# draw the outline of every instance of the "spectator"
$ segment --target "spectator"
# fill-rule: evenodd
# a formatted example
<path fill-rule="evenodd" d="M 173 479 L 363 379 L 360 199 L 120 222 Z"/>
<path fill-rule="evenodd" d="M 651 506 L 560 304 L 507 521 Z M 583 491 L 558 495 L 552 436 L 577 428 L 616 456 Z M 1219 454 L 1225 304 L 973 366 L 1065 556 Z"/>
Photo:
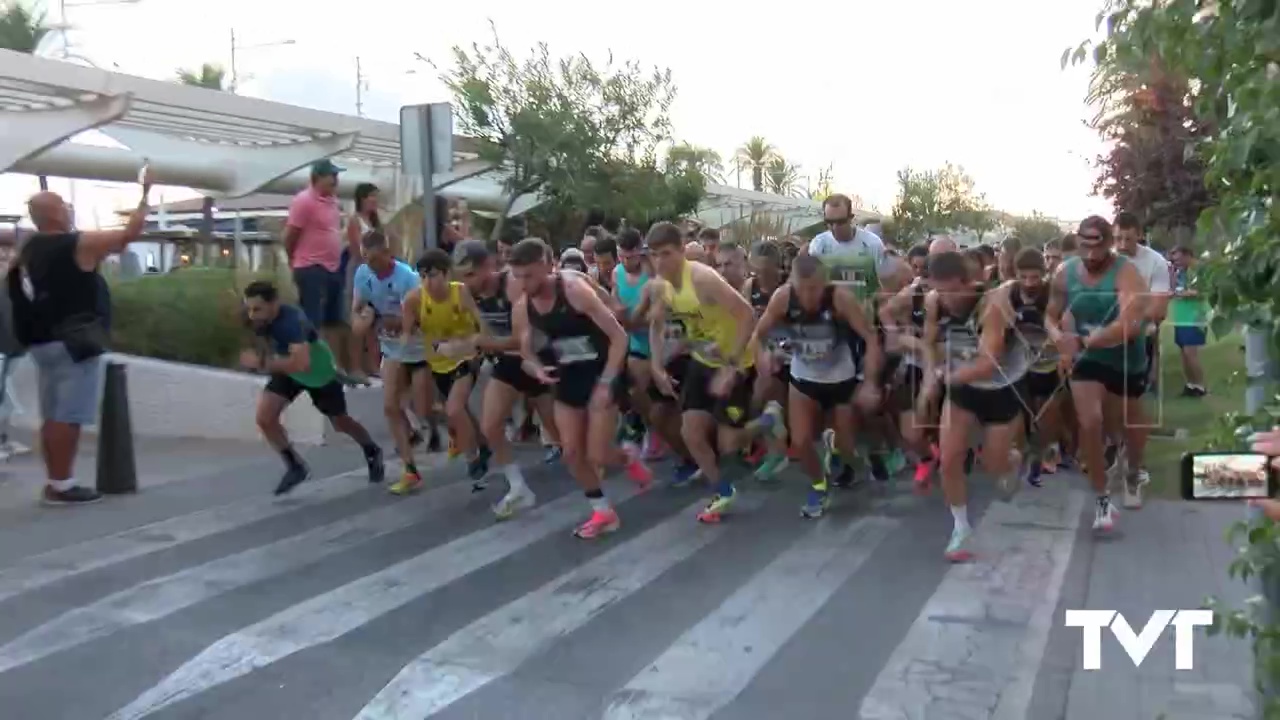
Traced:
<path fill-rule="evenodd" d="M 1185 381 L 1182 396 L 1201 397 L 1207 393 L 1204 383 L 1204 374 L 1198 352 L 1207 341 L 1207 330 L 1208 306 L 1192 286 L 1192 267 L 1194 258 L 1190 249 L 1182 245 L 1175 246 L 1170 254 L 1173 276 L 1173 298 L 1170 302 L 1169 313 L 1170 321 L 1174 328 L 1174 340 L 1180 352 Z"/>
<path fill-rule="evenodd" d="M 595 252 L 596 244 L 601 240 L 609 236 L 607 232 L 602 226 L 591 226 L 586 229 L 580 244 L 580 250 L 589 268 L 595 268 L 596 264 Z"/>
<path fill-rule="evenodd" d="M 149 209 L 150 170 L 144 170 L 142 177 L 142 198 L 123 229 L 78 232 L 73 228 L 69 206 L 55 192 L 39 192 L 28 201 L 28 211 L 37 232 L 25 243 L 8 275 L 7 289 L 12 304 L 17 338 L 26 346 L 36 368 L 41 416 L 40 439 L 48 478 L 41 498 L 46 504 L 81 505 L 102 499 L 98 491 L 80 485 L 74 477 L 74 465 L 82 426 L 96 423 L 103 355 L 108 337 L 109 290 L 97 269 L 109 255 L 122 252 L 141 235 Z"/>
<path fill-rule="evenodd" d="M 370 232 L 383 229 L 378 210 L 379 188 L 371 183 L 359 183 L 355 189 L 354 213 L 348 218 L 345 232 L 347 247 L 343 249 L 342 268 L 344 287 L 351 288 L 356 270 L 364 263 L 362 239 Z M 376 375 L 381 364 L 381 354 L 375 333 L 357 333 L 353 327 L 353 341 L 350 345 L 350 364 L 353 380 L 362 381 L 370 375 Z M 350 299 L 344 294 L 344 305 Z"/>
<path fill-rule="evenodd" d="M 320 330 L 328 345 L 335 350 L 343 346 L 345 280 L 341 265 L 343 247 L 341 227 L 341 212 L 336 192 L 340 173 L 345 170 L 326 158 L 311 165 L 311 185 L 296 196 L 290 205 L 284 240 L 298 294 L 298 303 L 312 325 Z M 352 254 L 359 257 L 357 248 Z"/>

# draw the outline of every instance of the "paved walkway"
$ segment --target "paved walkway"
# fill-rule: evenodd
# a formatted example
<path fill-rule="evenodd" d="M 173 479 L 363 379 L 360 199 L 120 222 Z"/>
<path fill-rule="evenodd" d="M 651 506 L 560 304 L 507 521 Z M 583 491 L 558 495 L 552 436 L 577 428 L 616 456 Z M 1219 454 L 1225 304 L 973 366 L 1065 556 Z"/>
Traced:
<path fill-rule="evenodd" d="M 50 719 L 202 718 L 528 720 L 903 718 L 1080 718 L 1249 718 L 1249 650 L 1235 641 L 1197 636 L 1195 671 L 1174 672 L 1171 632 L 1162 637 L 1139 671 L 1111 637 L 1103 640 L 1103 670 L 1079 671 L 1080 634 L 1061 627 L 1065 608 L 1119 609 L 1138 625 L 1156 608 L 1190 608 L 1214 592 L 1240 602 L 1249 589 L 1228 582 L 1222 530 L 1241 510 L 1224 505 L 1159 502 L 1121 517 L 1124 536 L 1103 543 L 1090 538 L 1091 507 L 1080 480 L 1062 477 L 1004 503 L 980 489 L 973 503 L 980 557 L 974 565 L 948 566 L 940 558 L 950 522 L 937 497 L 916 498 L 904 487 L 880 486 L 842 493 L 828 518 L 808 523 L 797 516 L 804 483 L 796 476 L 777 489 L 744 484 L 740 513 L 719 527 L 699 526 L 692 516 L 706 489 L 635 491 L 623 480 L 608 482 L 625 524 L 617 535 L 591 544 L 570 537 L 584 505 L 559 466 L 543 466 L 528 452 L 529 477 L 542 502 L 534 512 L 498 525 L 487 511 L 499 490 L 474 495 L 456 465 L 431 470 L 431 490 L 403 500 L 366 485 L 354 449 L 346 444 L 308 451 L 319 478 L 284 499 L 271 499 L 279 461 L 261 452 L 237 465 L 166 483 L 148 483 L 143 493 L 76 510 L 11 506 L 0 519 L 0 706 L 5 717 Z"/>

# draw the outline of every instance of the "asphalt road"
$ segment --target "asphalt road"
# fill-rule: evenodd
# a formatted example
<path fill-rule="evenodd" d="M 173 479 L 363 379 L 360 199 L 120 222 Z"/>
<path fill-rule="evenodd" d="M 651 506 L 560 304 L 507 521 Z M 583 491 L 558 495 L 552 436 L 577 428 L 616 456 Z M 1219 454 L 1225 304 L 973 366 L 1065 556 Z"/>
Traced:
<path fill-rule="evenodd" d="M 354 473 L 314 480 L 283 501 L 269 496 L 279 469 L 270 459 L 88 507 L 9 514 L 0 529 L 0 716 L 8 720 L 176 719 L 277 720 L 547 720 L 608 719 L 1007 718 L 1250 717 L 1247 649 L 1220 639 L 1197 638 L 1197 670 L 1173 672 L 1171 631 L 1137 670 L 1112 638 L 1103 639 L 1104 673 L 1079 671 L 1080 633 L 1061 627 L 1065 607 L 1121 608 L 1136 626 L 1156 607 L 1195 607 L 1205 594 L 1235 592 L 1222 571 L 1232 552 L 1221 541 L 1221 508 L 1163 502 L 1122 518 L 1125 535 L 1105 543 L 1090 537 L 1091 502 L 1080 479 L 1063 476 L 999 502 L 977 481 L 972 506 L 980 559 L 969 566 L 949 566 L 941 559 L 951 522 L 938 497 L 916 498 L 905 482 L 841 492 L 827 518 L 806 522 L 797 515 L 805 484 L 795 475 L 773 489 L 745 482 L 738 513 L 720 526 L 699 526 L 693 516 L 707 489 L 656 488 L 639 496 L 625 480 L 609 480 L 624 528 L 607 539 L 588 543 L 570 536 L 586 510 L 560 467 L 530 469 L 540 506 L 515 520 L 497 525 L 487 509 L 501 489 L 473 495 L 456 465 L 431 471 L 428 491 L 396 499 Z M 334 475 L 357 465 L 350 445 L 312 452 L 316 475 Z"/>

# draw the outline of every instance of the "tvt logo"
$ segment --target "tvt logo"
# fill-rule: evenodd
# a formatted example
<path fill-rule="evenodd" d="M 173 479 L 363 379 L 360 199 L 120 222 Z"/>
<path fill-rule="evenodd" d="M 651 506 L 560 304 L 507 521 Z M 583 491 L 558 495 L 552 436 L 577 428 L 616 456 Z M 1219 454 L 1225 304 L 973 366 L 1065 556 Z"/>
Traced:
<path fill-rule="evenodd" d="M 1101 668 L 1101 647 L 1102 629 L 1107 626 L 1137 667 L 1141 665 L 1160 636 L 1170 624 L 1175 628 L 1175 669 L 1180 670 L 1194 670 L 1194 628 L 1213 625 L 1213 612 L 1205 609 L 1190 610 L 1156 610 L 1139 633 L 1135 633 L 1132 627 L 1122 614 L 1113 610 L 1065 610 L 1065 626 L 1082 628 L 1082 669 L 1097 670 Z"/>

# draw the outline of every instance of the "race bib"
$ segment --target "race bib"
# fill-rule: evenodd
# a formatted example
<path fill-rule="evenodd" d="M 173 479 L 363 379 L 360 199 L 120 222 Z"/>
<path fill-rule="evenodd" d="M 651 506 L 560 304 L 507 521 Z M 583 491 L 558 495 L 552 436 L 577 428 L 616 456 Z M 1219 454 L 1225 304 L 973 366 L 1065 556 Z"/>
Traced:
<path fill-rule="evenodd" d="M 792 351 L 794 356 L 806 361 L 822 361 L 830 358 L 834 351 L 836 345 L 832 339 L 799 339 L 792 342 Z"/>
<path fill-rule="evenodd" d="M 580 337 L 559 338 L 552 341 L 552 347 L 559 363 L 564 364 L 578 363 L 597 360 L 600 356 L 589 337 L 582 336 Z"/>
<path fill-rule="evenodd" d="M 495 312 L 491 313 L 481 313 L 482 318 L 492 332 L 494 336 L 501 337 L 509 337 L 512 333 L 508 315 L 504 312 Z"/>

